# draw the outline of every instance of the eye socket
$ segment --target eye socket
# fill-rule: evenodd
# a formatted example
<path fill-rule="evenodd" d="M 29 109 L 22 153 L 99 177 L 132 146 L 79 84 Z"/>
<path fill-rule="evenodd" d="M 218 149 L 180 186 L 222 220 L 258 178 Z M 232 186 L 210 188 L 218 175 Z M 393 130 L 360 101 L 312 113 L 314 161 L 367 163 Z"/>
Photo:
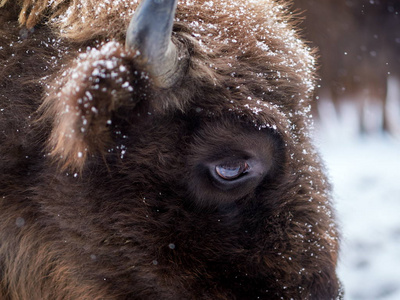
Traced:
<path fill-rule="evenodd" d="M 215 166 L 215 171 L 217 175 L 221 178 L 225 180 L 231 181 L 236 179 L 240 177 L 244 174 L 248 172 L 250 168 L 246 161 L 232 161 L 234 162 L 229 162 L 225 163 Z"/>

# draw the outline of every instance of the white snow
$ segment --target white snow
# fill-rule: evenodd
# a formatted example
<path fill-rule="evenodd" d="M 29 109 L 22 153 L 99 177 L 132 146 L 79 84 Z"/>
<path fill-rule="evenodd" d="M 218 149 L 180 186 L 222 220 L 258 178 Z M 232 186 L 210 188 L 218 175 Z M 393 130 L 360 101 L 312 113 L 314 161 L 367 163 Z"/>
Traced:
<path fill-rule="evenodd" d="M 400 139 L 377 134 L 368 136 L 362 136 L 351 133 L 350 127 L 336 127 L 336 135 L 331 127 L 321 129 L 317 135 L 317 140 L 333 184 L 334 190 L 335 205 L 342 233 L 342 245 L 338 272 L 345 289 L 345 300 L 400 300 Z"/>

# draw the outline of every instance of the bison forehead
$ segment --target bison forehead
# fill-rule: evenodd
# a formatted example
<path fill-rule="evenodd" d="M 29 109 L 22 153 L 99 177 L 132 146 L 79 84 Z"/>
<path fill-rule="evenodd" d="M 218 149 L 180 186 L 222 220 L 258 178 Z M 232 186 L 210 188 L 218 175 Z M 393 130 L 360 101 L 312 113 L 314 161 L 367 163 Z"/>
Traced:
<path fill-rule="evenodd" d="M 283 5 L 278 5 L 273 1 L 266 0 L 262 1 L 252 1 L 238 0 L 236 1 L 196 1 L 195 5 L 192 0 L 184 2 L 178 11 L 177 20 L 188 24 L 192 34 L 198 41 L 205 52 L 218 56 L 228 57 L 232 59 L 251 53 L 260 57 L 259 62 L 272 70 L 276 70 L 277 78 L 288 76 L 280 70 L 289 68 L 296 71 L 302 79 L 302 84 L 306 85 L 310 93 L 313 89 L 313 79 L 315 60 L 310 50 L 298 37 L 292 27 L 291 20 L 287 16 L 287 7 Z"/>
<path fill-rule="evenodd" d="M 312 50 L 301 41 L 292 26 L 292 19 L 288 17 L 287 5 L 279 4 L 272 0 L 196 1 L 187 0 L 179 2 L 176 18 L 176 24 L 182 24 L 198 43 L 198 50 L 212 57 L 225 57 L 227 63 L 233 63 L 238 57 L 245 56 L 257 57 L 257 63 L 273 71 L 276 80 L 284 79 L 293 81 L 295 76 L 296 84 L 304 85 L 305 97 L 313 90 L 314 68 L 315 62 Z M 76 42 L 87 41 L 94 38 L 101 40 L 114 39 L 123 41 L 128 23 L 136 8 L 139 1 L 135 0 L 104 1 L 84 0 L 75 1 L 71 4 L 65 0 L 52 1 L 46 0 L 40 0 L 30 4 L 28 0 L 21 13 L 19 20 L 30 28 L 40 21 L 42 15 L 50 13 L 50 22 L 60 36 Z M 289 70 L 295 70 L 295 74 L 287 75 Z"/>

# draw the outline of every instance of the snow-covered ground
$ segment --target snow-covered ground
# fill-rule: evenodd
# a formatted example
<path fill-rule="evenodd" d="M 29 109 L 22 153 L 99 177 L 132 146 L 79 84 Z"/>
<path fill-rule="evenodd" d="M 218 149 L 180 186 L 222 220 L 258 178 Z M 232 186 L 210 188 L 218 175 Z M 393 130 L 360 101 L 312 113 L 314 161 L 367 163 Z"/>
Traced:
<path fill-rule="evenodd" d="M 318 126 L 323 128 L 316 135 L 316 142 L 319 146 L 334 187 L 335 204 L 343 236 L 340 262 L 338 272 L 344 286 L 346 294 L 345 300 L 400 300 L 400 139 L 393 138 L 377 134 L 366 137 L 356 135 L 345 127 L 338 130 L 331 127 Z"/>

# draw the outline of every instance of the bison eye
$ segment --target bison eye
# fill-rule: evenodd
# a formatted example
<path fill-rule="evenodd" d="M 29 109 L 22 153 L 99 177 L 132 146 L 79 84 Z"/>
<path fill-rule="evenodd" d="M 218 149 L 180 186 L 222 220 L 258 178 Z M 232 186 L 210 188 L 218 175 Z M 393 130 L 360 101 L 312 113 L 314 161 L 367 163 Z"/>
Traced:
<path fill-rule="evenodd" d="M 215 166 L 215 171 L 217 175 L 221 178 L 225 180 L 230 180 L 228 181 L 234 180 L 240 177 L 246 173 L 247 173 L 250 168 L 246 161 L 235 161 L 233 162 L 229 162 L 225 163 Z"/>
<path fill-rule="evenodd" d="M 243 188 L 249 184 L 249 182 L 256 183 L 266 174 L 268 168 L 262 160 L 248 156 L 250 155 L 242 155 L 244 158 L 238 158 L 236 154 L 236 158 L 223 158 L 223 159 L 207 163 L 203 165 L 208 171 L 209 178 L 212 184 L 220 190 L 226 191 L 238 188 Z"/>

